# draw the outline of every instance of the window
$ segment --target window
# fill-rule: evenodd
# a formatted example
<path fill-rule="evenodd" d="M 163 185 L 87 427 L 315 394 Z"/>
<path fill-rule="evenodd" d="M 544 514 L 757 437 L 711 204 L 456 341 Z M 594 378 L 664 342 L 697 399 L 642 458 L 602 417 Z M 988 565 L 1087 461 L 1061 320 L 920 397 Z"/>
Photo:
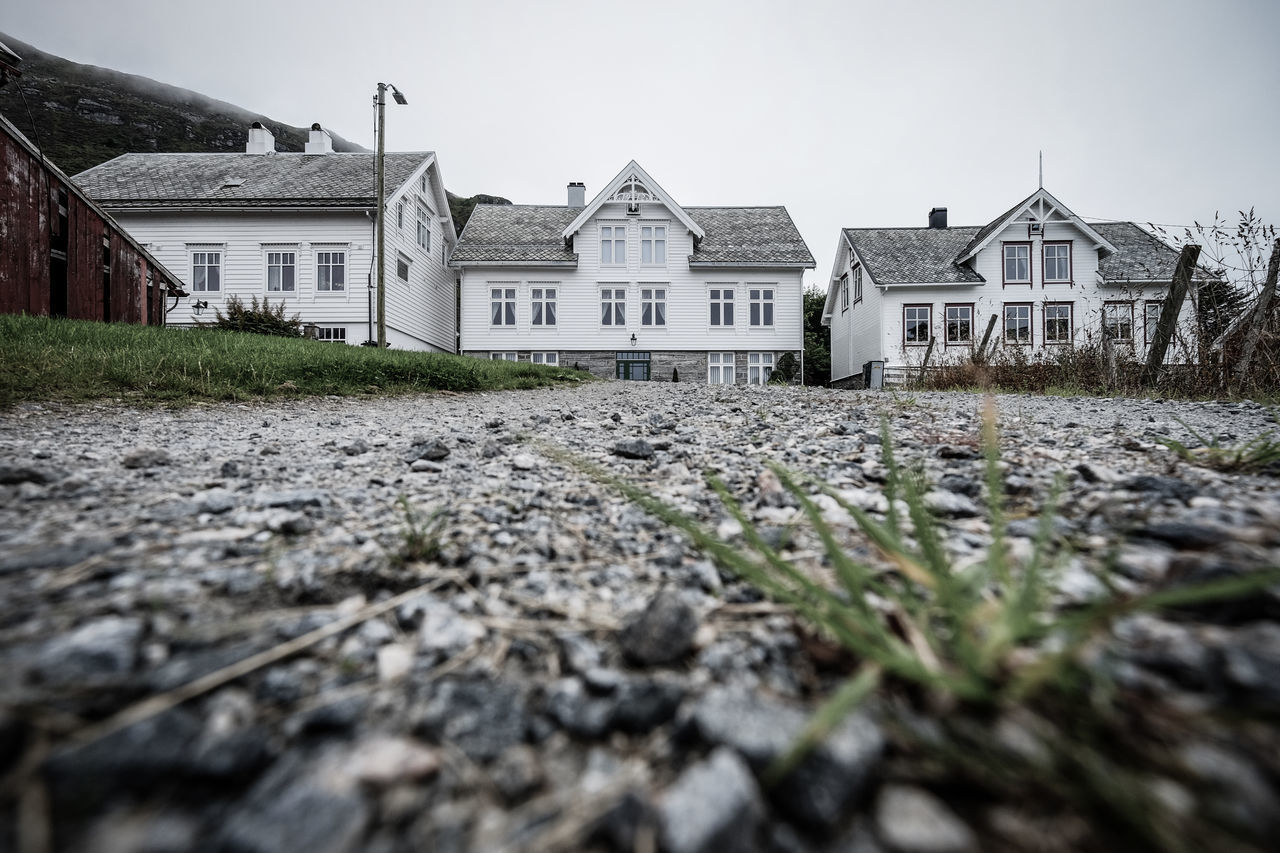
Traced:
<path fill-rule="evenodd" d="M 601 239 L 601 257 L 600 264 L 605 265 L 626 265 L 626 254 L 625 225 L 610 226 L 604 225 L 600 227 Z"/>
<path fill-rule="evenodd" d="M 1070 243 L 1046 243 L 1043 248 L 1044 254 L 1044 271 L 1043 278 L 1045 283 L 1056 282 L 1071 282 Z"/>
<path fill-rule="evenodd" d="M 946 305 L 945 310 L 945 345 L 972 344 L 973 332 L 972 327 L 973 305 Z"/>
<path fill-rule="evenodd" d="M 347 331 L 345 327 L 317 327 L 316 340 L 324 342 L 346 343 L 346 333 Z"/>
<path fill-rule="evenodd" d="M 931 305 L 906 305 L 904 309 L 904 345 L 926 345 L 930 342 L 931 310 Z"/>
<path fill-rule="evenodd" d="M 733 308 L 734 289 L 730 288 L 714 288 L 709 291 L 710 309 L 710 325 L 725 327 L 734 325 Z"/>
<path fill-rule="evenodd" d="M 748 384 L 761 385 L 767 384 L 773 372 L 774 352 L 750 352 L 748 356 Z"/>
<path fill-rule="evenodd" d="M 625 310 L 626 292 L 625 288 L 606 288 L 601 289 L 601 325 L 606 326 L 625 326 Z"/>
<path fill-rule="evenodd" d="M 641 322 L 642 326 L 666 327 L 666 288 L 641 288 Z"/>
<path fill-rule="evenodd" d="M 708 384 L 735 384 L 735 352 L 710 352 L 708 356 Z"/>
<path fill-rule="evenodd" d="M 420 205 L 417 209 L 417 242 L 420 247 L 429 252 L 431 247 L 431 238 L 428 216 L 428 212 Z"/>
<path fill-rule="evenodd" d="M 420 177 L 419 185 L 421 190 L 424 194 L 427 190 L 427 175 L 425 171 Z"/>
<path fill-rule="evenodd" d="M 1007 243 L 1003 244 L 1004 274 L 1004 284 L 1031 284 L 1030 263 L 1030 243 Z"/>
<path fill-rule="evenodd" d="M 1073 308 L 1072 303 L 1046 303 L 1044 310 L 1044 344 L 1068 344 L 1072 342 L 1073 336 Z"/>
<path fill-rule="evenodd" d="M 1108 302 L 1103 305 L 1103 334 L 1105 339 L 1132 344 L 1133 338 L 1133 303 L 1127 302 Z"/>
<path fill-rule="evenodd" d="M 853 270 L 853 301 L 855 305 L 863 299 L 863 272 L 860 265 Z"/>
<path fill-rule="evenodd" d="M 296 292 L 296 252 L 290 251 L 268 251 L 266 257 L 267 279 L 267 292 Z"/>
<path fill-rule="evenodd" d="M 532 352 L 530 360 L 534 364 L 558 365 L 558 352 Z"/>
<path fill-rule="evenodd" d="M 397 253 L 397 277 L 405 284 L 409 284 L 411 261 L 407 257 L 402 254 Z"/>
<path fill-rule="evenodd" d="M 322 292 L 340 292 L 345 290 L 346 251 L 321 250 L 316 252 L 316 290 Z"/>
<path fill-rule="evenodd" d="M 649 226 L 644 224 L 641 228 L 641 263 L 648 265 L 666 265 L 666 225 Z"/>
<path fill-rule="evenodd" d="M 537 286 L 531 288 L 530 294 L 531 308 L 531 321 L 533 326 L 557 326 L 557 287 Z"/>
<path fill-rule="evenodd" d="M 398 202 L 396 210 L 397 224 L 397 229 L 403 229 L 404 223 L 404 202 Z"/>
<path fill-rule="evenodd" d="M 490 360 L 501 361 L 509 361 L 514 362 L 518 361 L 518 354 L 515 352 L 490 352 Z"/>
<path fill-rule="evenodd" d="M 649 381 L 651 377 L 651 352 L 630 350 L 616 352 L 615 368 L 616 372 L 616 378 L 631 381 Z"/>
<path fill-rule="evenodd" d="M 192 253 L 192 291 L 207 292 L 220 292 L 221 251 L 197 251 Z"/>
<path fill-rule="evenodd" d="M 516 287 L 491 287 L 491 326 L 514 326 L 516 322 L 516 314 L 515 307 Z"/>
<path fill-rule="evenodd" d="M 1031 305 L 1027 303 L 1020 303 L 1016 304 L 1006 304 L 1004 308 L 1004 339 L 1007 344 L 1020 345 L 1028 345 L 1032 344 Z"/>
<path fill-rule="evenodd" d="M 751 326 L 774 326 L 774 288 L 750 288 L 749 293 L 749 318 Z"/>
<path fill-rule="evenodd" d="M 849 279 L 848 273 L 842 275 L 840 282 L 840 288 L 841 308 L 842 312 L 847 311 L 850 306 Z"/>
<path fill-rule="evenodd" d="M 1163 307 L 1163 300 L 1150 300 L 1145 302 L 1144 343 L 1148 345 L 1153 341 Z"/>

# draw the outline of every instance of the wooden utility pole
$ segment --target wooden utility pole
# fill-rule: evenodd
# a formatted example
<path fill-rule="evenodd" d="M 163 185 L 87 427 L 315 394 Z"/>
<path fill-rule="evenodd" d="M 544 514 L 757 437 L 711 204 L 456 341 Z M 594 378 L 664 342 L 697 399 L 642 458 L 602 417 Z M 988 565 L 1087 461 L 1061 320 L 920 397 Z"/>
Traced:
<path fill-rule="evenodd" d="M 1145 367 L 1141 379 L 1142 385 L 1153 385 L 1158 377 L 1160 368 L 1163 364 L 1167 349 L 1177 325 L 1178 318 L 1190 284 L 1190 280 L 1202 248 L 1195 244 L 1188 244 L 1183 246 L 1179 256 L 1170 288 L 1163 302 L 1155 332 L 1150 343 Z"/>
<path fill-rule="evenodd" d="M 993 313 L 990 317 L 979 347 L 974 358 L 975 363 L 981 363 L 984 359 L 987 346 L 998 319 L 998 315 Z"/>
<path fill-rule="evenodd" d="M 1280 239 L 1276 239 L 1269 261 L 1268 271 L 1262 292 L 1256 304 L 1250 328 L 1247 334 L 1232 389 L 1233 393 L 1238 390 L 1241 384 L 1247 377 L 1253 356 L 1273 300 L 1277 284 L 1277 278 L 1280 271 Z"/>

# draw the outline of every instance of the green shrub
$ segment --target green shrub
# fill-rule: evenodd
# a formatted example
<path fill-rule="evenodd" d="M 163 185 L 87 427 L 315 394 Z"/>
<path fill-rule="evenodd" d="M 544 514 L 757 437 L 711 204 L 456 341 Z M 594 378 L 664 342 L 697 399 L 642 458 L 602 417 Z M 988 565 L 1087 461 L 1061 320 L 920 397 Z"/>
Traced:
<path fill-rule="evenodd" d="M 776 367 L 772 374 L 770 381 L 777 384 L 791 384 L 799 369 L 799 362 L 794 353 L 786 352 L 777 360 Z"/>
<path fill-rule="evenodd" d="M 285 318 L 285 305 L 283 301 L 275 307 L 270 306 L 268 299 L 264 297 L 260 305 L 255 295 L 247 308 L 237 296 L 230 296 L 226 302 L 226 314 L 219 309 L 215 309 L 216 320 L 210 325 L 219 329 L 283 337 L 302 337 L 301 321 L 296 313 L 291 317 Z"/>

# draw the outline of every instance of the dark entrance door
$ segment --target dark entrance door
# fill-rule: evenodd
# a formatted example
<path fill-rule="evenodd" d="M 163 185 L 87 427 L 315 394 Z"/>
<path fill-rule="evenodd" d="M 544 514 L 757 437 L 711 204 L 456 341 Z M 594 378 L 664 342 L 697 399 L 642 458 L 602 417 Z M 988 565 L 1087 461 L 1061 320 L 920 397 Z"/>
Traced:
<path fill-rule="evenodd" d="M 625 380 L 646 381 L 650 379 L 650 352 L 618 351 L 616 355 L 616 377 Z"/>

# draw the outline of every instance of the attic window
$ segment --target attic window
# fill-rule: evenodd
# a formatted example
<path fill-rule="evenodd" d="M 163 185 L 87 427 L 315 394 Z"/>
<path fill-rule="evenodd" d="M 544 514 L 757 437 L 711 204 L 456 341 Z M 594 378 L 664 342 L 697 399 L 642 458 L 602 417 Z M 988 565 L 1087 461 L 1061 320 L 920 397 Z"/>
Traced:
<path fill-rule="evenodd" d="M 235 177 L 227 177 L 224 181 L 222 188 L 230 188 L 242 186 L 245 182 L 245 178 Z"/>

